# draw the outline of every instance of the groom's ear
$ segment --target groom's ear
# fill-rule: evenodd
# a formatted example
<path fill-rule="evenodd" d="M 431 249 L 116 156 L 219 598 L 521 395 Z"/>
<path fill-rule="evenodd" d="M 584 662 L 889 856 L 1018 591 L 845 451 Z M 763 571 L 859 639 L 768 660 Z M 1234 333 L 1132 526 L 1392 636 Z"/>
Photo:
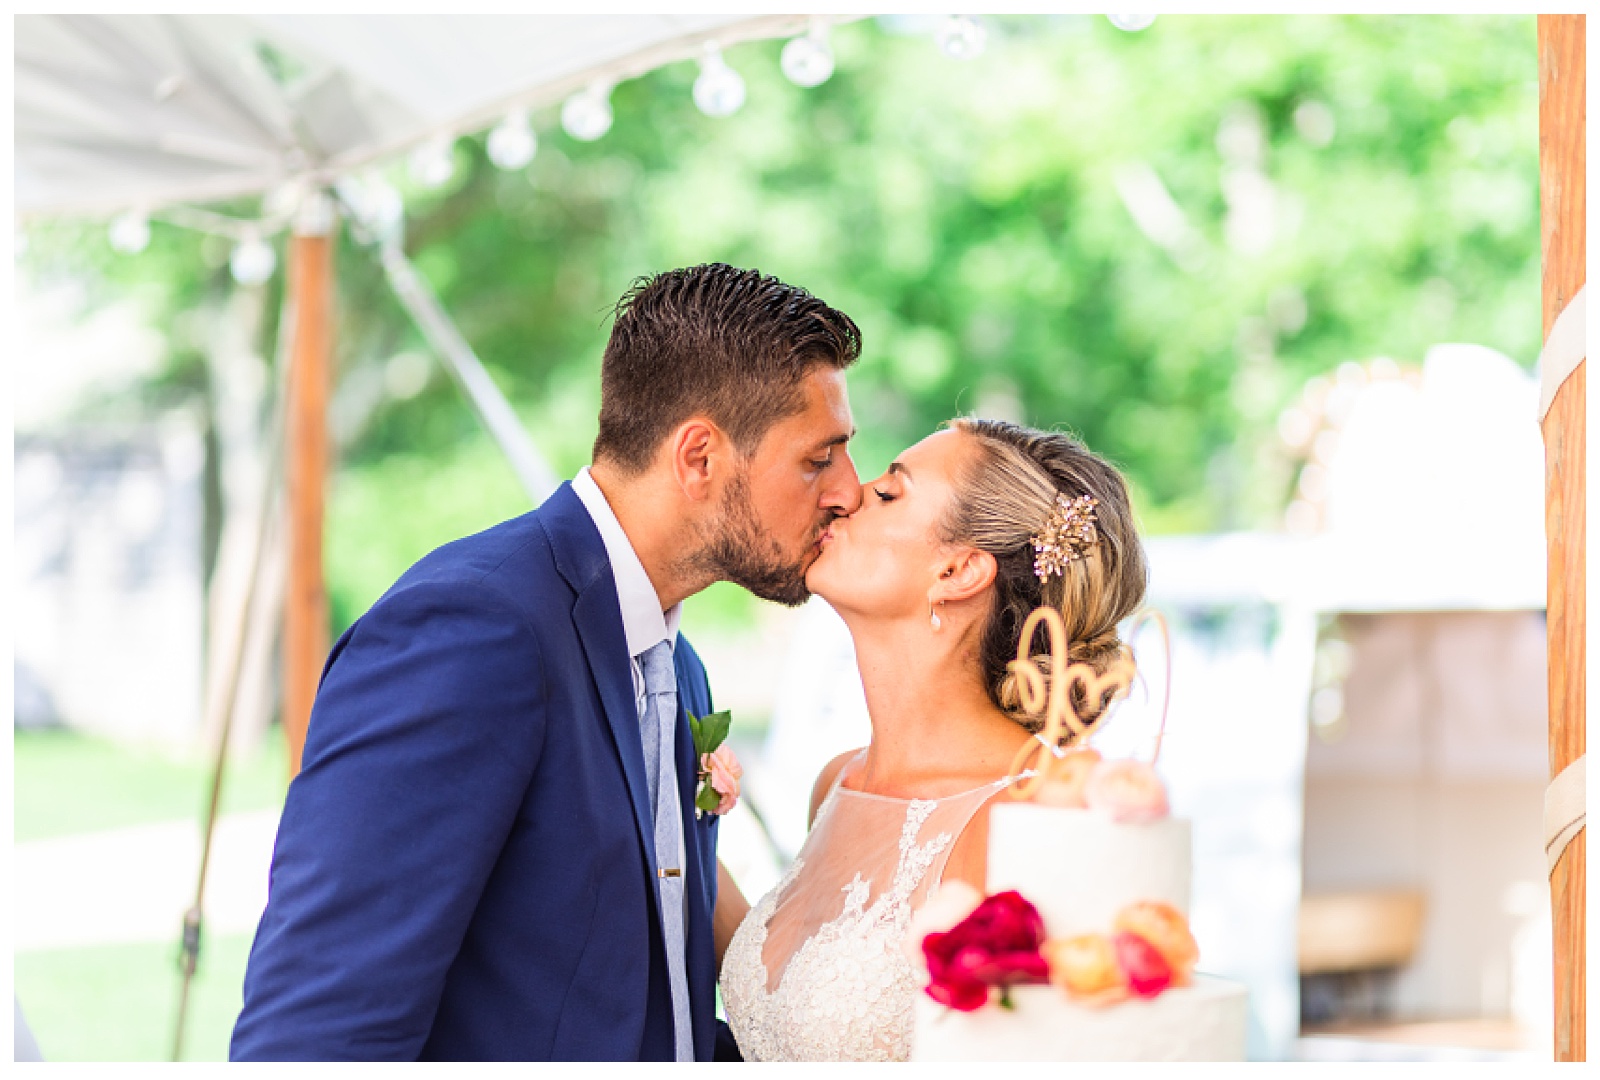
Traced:
<path fill-rule="evenodd" d="M 941 565 L 938 579 L 928 595 L 931 602 L 957 602 L 977 597 L 995 581 L 998 568 L 993 554 L 974 548 L 962 548 L 950 555 Z"/>
<path fill-rule="evenodd" d="M 683 493 L 692 502 L 708 501 L 714 493 L 716 485 L 727 478 L 720 474 L 726 469 L 728 441 L 725 434 L 707 418 L 694 417 L 679 425 L 667 440 L 666 449 L 672 474 Z"/>

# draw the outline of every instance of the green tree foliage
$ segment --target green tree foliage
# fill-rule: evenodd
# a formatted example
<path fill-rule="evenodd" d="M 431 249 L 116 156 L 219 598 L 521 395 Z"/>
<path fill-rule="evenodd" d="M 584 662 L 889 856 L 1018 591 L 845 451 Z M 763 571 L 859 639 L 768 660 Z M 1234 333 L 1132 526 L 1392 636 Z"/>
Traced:
<path fill-rule="evenodd" d="M 835 28 L 836 75 L 815 90 L 796 89 L 778 73 L 779 42 L 745 44 L 727 53 L 749 85 L 746 108 L 729 120 L 704 117 L 690 101 L 695 65 L 680 62 L 616 88 L 614 130 L 592 144 L 562 134 L 553 107 L 534 117 L 543 145 L 526 171 L 505 174 L 487 163 L 481 134 L 456 145 L 457 175 L 441 191 L 420 191 L 391 169 L 407 198 L 407 246 L 558 470 L 568 474 L 587 461 L 598 402 L 598 368 L 611 304 L 637 274 L 714 259 L 774 272 L 848 311 L 864 329 L 865 355 L 850 377 L 864 479 L 948 417 L 974 410 L 1074 430 L 1126 469 L 1150 532 L 1277 526 L 1293 477 L 1275 431 L 1276 416 L 1310 376 L 1380 354 L 1413 364 L 1438 341 L 1477 341 L 1531 364 L 1540 344 L 1537 84 L 1534 17 L 1164 16 L 1147 32 L 1124 35 L 1099 16 L 991 18 L 988 51 L 967 63 L 946 58 L 926 35 L 872 19 Z M 424 347 L 386 290 L 369 254 L 347 240 L 339 253 L 342 459 L 328 518 L 335 623 L 343 627 L 428 548 L 527 509 L 521 492 L 447 377 L 402 378 Z M 221 285 L 203 241 L 159 230 L 153 249 L 196 257 L 124 260 L 107 271 L 115 281 L 160 279 L 169 313 Z M 736 615 L 743 600 L 723 589 L 706 606 Z M 91 244 L 61 244 L 87 262 Z"/>

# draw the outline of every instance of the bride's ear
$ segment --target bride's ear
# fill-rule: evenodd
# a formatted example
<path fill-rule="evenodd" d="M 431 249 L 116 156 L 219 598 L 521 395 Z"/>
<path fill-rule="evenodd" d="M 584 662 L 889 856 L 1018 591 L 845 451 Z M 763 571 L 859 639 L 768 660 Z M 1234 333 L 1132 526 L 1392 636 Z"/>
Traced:
<path fill-rule="evenodd" d="M 998 568 L 994 555 L 974 548 L 961 548 L 950 555 L 939 567 L 939 577 L 929 592 L 930 603 L 957 602 L 977 597 L 995 581 Z"/>

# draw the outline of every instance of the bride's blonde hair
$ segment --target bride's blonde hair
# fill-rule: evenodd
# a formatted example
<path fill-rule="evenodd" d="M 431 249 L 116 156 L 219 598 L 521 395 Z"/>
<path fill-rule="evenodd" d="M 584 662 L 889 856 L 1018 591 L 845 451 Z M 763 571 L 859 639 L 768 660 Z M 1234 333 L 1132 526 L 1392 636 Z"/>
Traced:
<path fill-rule="evenodd" d="M 970 545 L 993 555 L 997 564 L 992 610 L 981 634 L 980 661 L 989 697 L 1014 720 L 1034 733 L 1042 729 L 1045 717 L 1024 711 L 1016 682 L 1006 665 L 1016 658 L 1019 634 L 1027 617 L 1039 606 L 1048 605 L 1060 612 L 1071 644 L 1069 658 L 1102 672 L 1113 662 L 1122 646 L 1116 626 L 1142 604 L 1149 579 L 1145 554 L 1136 530 L 1125 481 L 1113 466 L 1070 435 L 1022 427 L 1005 421 L 961 418 L 946 425 L 971 437 L 976 447 L 957 479 L 955 494 L 939 527 L 942 542 Z M 1097 501 L 1094 510 L 1097 539 L 1083 554 L 1041 580 L 1035 569 L 1034 537 L 1041 533 L 1063 494 L 1068 500 L 1087 496 Z M 1087 722 L 1099 715 L 1106 703 L 1073 702 Z M 1034 658 L 1048 674 L 1048 657 Z"/>

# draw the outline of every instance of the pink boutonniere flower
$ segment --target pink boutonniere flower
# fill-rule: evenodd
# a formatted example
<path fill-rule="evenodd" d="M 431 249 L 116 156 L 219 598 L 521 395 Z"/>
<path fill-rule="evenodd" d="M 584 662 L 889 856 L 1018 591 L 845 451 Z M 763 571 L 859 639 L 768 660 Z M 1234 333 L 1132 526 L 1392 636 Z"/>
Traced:
<path fill-rule="evenodd" d="M 744 771 L 729 745 L 724 744 L 712 752 L 701 756 L 701 777 L 719 797 L 717 804 L 708 811 L 721 816 L 732 810 L 736 804 L 740 793 L 739 781 Z"/>

